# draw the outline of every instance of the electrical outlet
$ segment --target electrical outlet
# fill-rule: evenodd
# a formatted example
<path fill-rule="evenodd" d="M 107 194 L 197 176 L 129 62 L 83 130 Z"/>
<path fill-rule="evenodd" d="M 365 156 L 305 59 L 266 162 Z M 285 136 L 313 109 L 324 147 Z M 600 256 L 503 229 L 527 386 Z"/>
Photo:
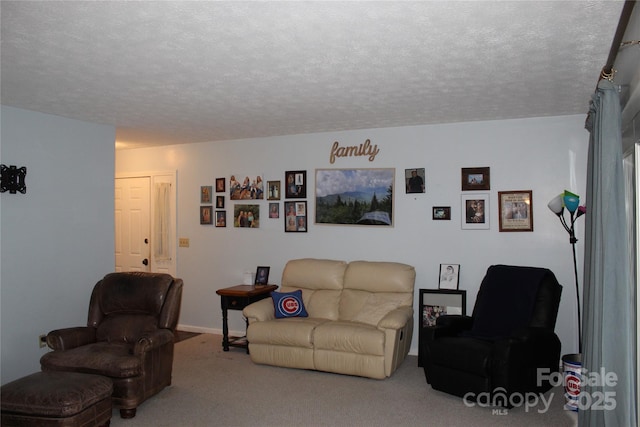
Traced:
<path fill-rule="evenodd" d="M 179 247 L 189 247 L 189 238 L 179 238 Z"/>
<path fill-rule="evenodd" d="M 47 337 L 46 334 L 42 334 L 44 335 L 39 335 L 38 339 L 39 347 L 41 348 L 46 347 L 47 343 L 46 338 Z"/>

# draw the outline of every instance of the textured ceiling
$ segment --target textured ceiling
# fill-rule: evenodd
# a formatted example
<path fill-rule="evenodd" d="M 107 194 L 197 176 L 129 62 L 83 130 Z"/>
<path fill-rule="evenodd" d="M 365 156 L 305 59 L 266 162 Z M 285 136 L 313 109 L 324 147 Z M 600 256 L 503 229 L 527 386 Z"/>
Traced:
<path fill-rule="evenodd" d="M 601 69 L 605 65 L 623 5 L 622 1 L 469 1 L 377 2 L 177 2 L 1 1 L 1 102 L 6 105 L 115 126 L 121 147 L 132 147 L 409 125 L 576 114 L 586 113 Z"/>

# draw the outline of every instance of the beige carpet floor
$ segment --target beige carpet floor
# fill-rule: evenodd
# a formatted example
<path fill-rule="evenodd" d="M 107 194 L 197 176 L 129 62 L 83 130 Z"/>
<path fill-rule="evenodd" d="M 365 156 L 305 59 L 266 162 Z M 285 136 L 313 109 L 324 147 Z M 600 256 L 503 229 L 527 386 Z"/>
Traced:
<path fill-rule="evenodd" d="M 546 411 L 542 403 L 530 408 L 521 407 L 496 411 L 491 408 L 466 406 L 460 398 L 432 390 L 426 383 L 422 368 L 417 368 L 417 357 L 409 356 L 393 376 L 385 380 L 377 380 L 327 373 L 266 366 L 253 364 L 243 349 L 231 348 L 229 352 L 222 352 L 220 335 L 201 334 L 176 344 L 172 385 L 139 406 L 135 419 L 122 420 L 117 410 L 113 411 L 111 427 L 148 427 L 273 426 L 536 426 L 572 426 L 577 424 L 577 414 L 563 410 L 564 399 L 560 388 L 554 388 L 544 395 L 551 403 Z"/>

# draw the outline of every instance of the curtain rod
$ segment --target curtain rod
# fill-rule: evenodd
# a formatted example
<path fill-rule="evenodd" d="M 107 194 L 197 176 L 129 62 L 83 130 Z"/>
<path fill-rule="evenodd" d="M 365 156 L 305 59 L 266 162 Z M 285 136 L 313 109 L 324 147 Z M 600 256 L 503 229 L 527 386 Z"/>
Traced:
<path fill-rule="evenodd" d="M 617 55 L 619 50 L 636 1 L 634 0 L 626 0 L 622 10 L 620 19 L 612 43 L 607 61 L 601 72 L 599 80 L 604 79 L 612 80 L 614 72 L 613 67 Z"/>

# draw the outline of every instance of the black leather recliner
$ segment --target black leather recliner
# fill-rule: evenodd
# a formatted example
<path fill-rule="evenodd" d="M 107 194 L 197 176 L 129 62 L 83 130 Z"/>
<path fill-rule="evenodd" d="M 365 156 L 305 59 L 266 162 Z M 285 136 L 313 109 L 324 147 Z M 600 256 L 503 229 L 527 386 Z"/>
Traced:
<path fill-rule="evenodd" d="M 514 393 L 543 393 L 550 389 L 549 374 L 559 370 L 561 343 L 554 331 L 562 289 L 555 276 L 550 270 L 543 268 L 499 265 L 489 267 L 478 292 L 472 316 L 445 315 L 438 318 L 435 326 L 425 328 L 420 361 L 424 369 L 426 380 L 434 389 L 465 398 L 471 401 L 488 397 L 499 406 L 511 407 L 510 398 Z M 538 375 L 538 369 L 545 369 L 546 375 Z"/>

